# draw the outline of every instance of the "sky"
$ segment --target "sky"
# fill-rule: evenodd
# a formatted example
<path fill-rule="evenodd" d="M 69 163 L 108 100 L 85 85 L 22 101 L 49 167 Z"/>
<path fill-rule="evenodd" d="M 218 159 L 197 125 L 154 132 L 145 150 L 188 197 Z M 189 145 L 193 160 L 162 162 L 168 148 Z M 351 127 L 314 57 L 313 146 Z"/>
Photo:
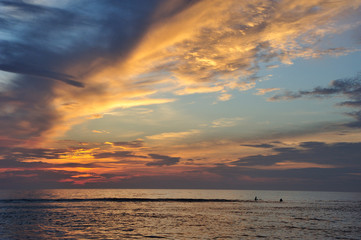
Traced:
<path fill-rule="evenodd" d="M 0 188 L 177 188 L 343 191 L 361 191 L 361 0 L 242 0 L 101 0 L 0 0 Z"/>

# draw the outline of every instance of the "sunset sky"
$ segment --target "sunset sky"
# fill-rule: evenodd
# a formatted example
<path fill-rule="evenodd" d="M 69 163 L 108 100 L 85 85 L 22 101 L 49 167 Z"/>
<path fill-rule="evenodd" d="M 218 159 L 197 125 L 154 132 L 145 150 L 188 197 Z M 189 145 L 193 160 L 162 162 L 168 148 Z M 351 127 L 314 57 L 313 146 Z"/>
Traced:
<path fill-rule="evenodd" d="M 192 188 L 361 191 L 361 0 L 198 0 L 101 0 L 0 0 L 0 188 Z"/>

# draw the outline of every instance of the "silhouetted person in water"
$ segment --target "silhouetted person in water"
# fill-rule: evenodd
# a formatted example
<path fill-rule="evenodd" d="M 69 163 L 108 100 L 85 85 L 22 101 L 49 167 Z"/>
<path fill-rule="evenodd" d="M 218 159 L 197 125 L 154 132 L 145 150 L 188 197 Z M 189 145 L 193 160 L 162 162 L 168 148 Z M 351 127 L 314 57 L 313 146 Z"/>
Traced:
<path fill-rule="evenodd" d="M 256 195 L 254 200 L 257 201 L 258 199 Z"/>
<path fill-rule="evenodd" d="M 283 202 L 283 199 L 281 197 L 280 202 Z"/>

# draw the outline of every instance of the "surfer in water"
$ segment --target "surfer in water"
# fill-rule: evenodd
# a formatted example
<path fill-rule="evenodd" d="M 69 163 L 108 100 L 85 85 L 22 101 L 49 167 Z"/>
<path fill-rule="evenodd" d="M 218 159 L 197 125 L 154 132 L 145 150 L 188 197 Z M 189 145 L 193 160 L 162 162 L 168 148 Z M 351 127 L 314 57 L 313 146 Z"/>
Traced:
<path fill-rule="evenodd" d="M 282 202 L 283 202 L 283 201 L 282 197 L 279 201 Z"/>
<path fill-rule="evenodd" d="M 258 201 L 258 199 L 256 195 L 254 199 L 256 201 Z"/>

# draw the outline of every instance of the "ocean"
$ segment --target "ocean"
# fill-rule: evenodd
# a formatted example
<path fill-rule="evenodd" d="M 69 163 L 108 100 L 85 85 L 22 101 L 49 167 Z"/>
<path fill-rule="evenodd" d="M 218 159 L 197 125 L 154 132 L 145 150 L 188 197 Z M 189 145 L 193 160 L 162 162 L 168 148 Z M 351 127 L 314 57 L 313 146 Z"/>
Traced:
<path fill-rule="evenodd" d="M 171 190 L 107 189 L 75 190 L 36 190 L 30 191 L 0 190 L 0 240 L 25 239 L 131 239 L 361 239 L 361 193 L 313 192 L 287 191 L 208 190 Z M 257 195 L 258 201 L 254 200 Z"/>

